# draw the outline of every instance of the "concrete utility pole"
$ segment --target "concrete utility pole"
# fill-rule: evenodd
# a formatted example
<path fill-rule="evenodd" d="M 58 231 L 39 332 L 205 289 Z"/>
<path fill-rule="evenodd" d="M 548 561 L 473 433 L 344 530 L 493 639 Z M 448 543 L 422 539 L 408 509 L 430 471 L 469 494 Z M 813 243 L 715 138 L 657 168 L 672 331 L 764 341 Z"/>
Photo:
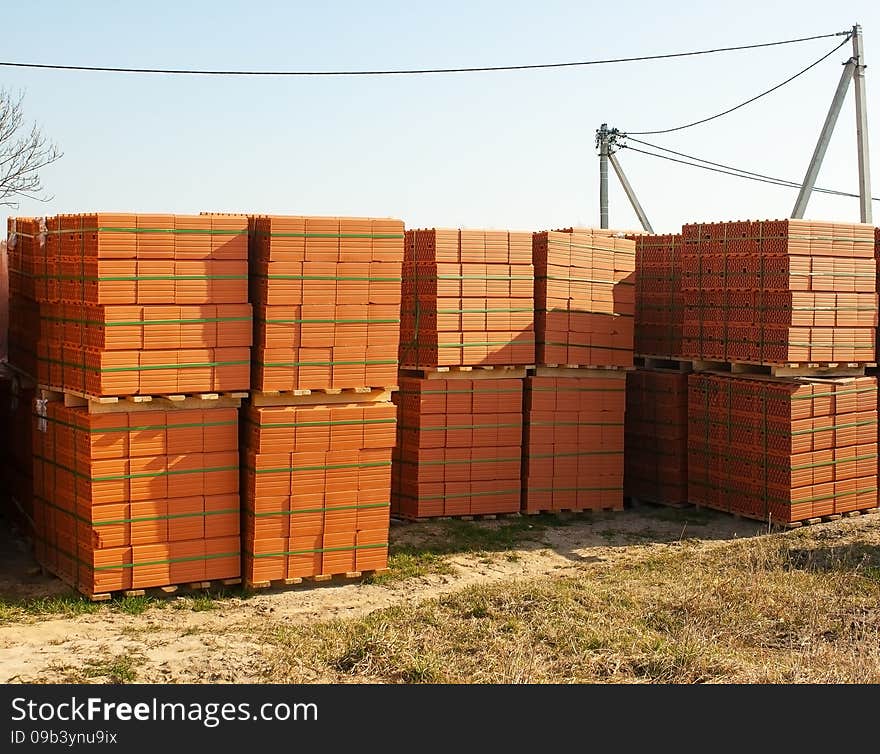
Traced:
<path fill-rule="evenodd" d="M 853 72 L 855 100 L 859 178 L 860 210 L 860 218 L 862 223 L 872 223 L 872 208 L 867 116 L 867 105 L 865 87 L 865 65 L 862 31 L 860 25 L 856 24 L 853 28 L 853 56 L 855 63 L 855 68 Z"/>
<path fill-rule="evenodd" d="M 597 145 L 599 149 L 599 153 L 600 183 L 599 187 L 600 207 L 600 228 L 605 229 L 609 227 L 608 175 L 609 142 L 607 124 L 603 123 L 597 133 Z"/>
<path fill-rule="evenodd" d="M 861 26 L 855 25 L 852 30 L 853 56 L 845 63 L 839 82 L 790 217 L 797 219 L 803 218 L 849 87 L 850 79 L 854 80 L 855 87 L 859 176 L 860 214 L 861 223 L 871 223 L 871 190 L 864 74 L 865 69 Z"/>
<path fill-rule="evenodd" d="M 614 154 L 618 138 L 624 135 L 615 128 L 609 129 L 604 122 L 596 133 L 596 145 L 599 151 L 600 165 L 600 228 L 605 229 L 609 228 L 608 169 L 608 163 L 610 162 L 644 230 L 653 234 L 653 229 L 642 206 L 639 201 L 633 188 L 626 176 L 620 163 Z"/>

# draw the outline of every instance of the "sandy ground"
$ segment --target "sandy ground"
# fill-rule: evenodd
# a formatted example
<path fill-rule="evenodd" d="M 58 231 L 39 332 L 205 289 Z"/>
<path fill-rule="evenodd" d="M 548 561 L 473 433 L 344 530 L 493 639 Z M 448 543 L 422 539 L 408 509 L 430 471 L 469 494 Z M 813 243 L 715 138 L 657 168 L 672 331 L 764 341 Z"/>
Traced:
<path fill-rule="evenodd" d="M 246 595 L 237 592 L 216 601 L 216 609 L 195 611 L 191 601 L 173 596 L 135 616 L 102 605 L 97 612 L 66 617 L 31 616 L 0 624 L 0 682 L 54 682 L 83 679 L 86 670 L 94 681 L 107 680 L 101 669 L 121 658 L 131 664 L 137 682 L 260 682 L 265 676 L 270 650 L 258 640 L 261 634 L 286 625 L 362 615 L 397 604 L 429 599 L 475 585 L 547 575 L 581 572 L 602 564 L 643 557 L 663 548 L 681 547 L 682 539 L 701 549 L 739 537 L 754 536 L 764 530 L 760 524 L 706 511 L 660 509 L 646 506 L 594 517 L 572 517 L 566 526 L 535 530 L 534 541 L 524 541 L 509 551 L 453 554 L 446 557 L 454 572 L 377 584 L 349 582 L 300 587 L 286 591 L 269 591 Z M 71 593 L 58 580 L 41 574 L 23 544 L 6 533 L 0 540 L 0 597 L 10 600 Z M 438 540 L 443 528 L 435 524 L 393 524 L 391 541 L 416 545 Z M 875 517 L 864 517 L 821 526 L 857 526 Z M 487 527 L 504 525 L 503 521 L 477 523 Z"/>

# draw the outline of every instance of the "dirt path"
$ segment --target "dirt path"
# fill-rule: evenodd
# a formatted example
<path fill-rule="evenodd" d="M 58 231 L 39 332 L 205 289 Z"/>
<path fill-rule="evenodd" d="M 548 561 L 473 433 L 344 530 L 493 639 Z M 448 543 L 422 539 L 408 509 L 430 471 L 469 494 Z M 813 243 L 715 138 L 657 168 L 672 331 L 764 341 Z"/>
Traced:
<path fill-rule="evenodd" d="M 383 583 L 343 583 L 219 598 L 198 610 L 194 601 L 173 597 L 134 615 L 104 605 L 89 613 L 63 617 L 26 615 L 0 625 L 0 682 L 132 680 L 142 682 L 258 682 L 264 677 L 270 651 L 259 640 L 260 635 L 293 624 L 364 615 L 381 608 L 434 598 L 475 585 L 547 575 L 570 573 L 624 560 L 641 558 L 660 549 L 679 547 L 684 540 L 698 549 L 761 532 L 761 524 L 703 511 L 661 509 L 646 507 L 590 518 L 573 517 L 562 526 L 536 526 L 533 534 L 527 529 L 511 548 L 495 551 L 453 552 L 442 559 L 450 573 L 436 573 Z M 0 541 L 0 596 L 35 598 L 69 593 L 57 580 L 41 576 L 14 539 Z M 394 525 L 391 541 L 414 549 L 429 548 L 449 533 L 439 524 Z M 476 527 L 504 527 L 504 521 L 476 523 Z"/>

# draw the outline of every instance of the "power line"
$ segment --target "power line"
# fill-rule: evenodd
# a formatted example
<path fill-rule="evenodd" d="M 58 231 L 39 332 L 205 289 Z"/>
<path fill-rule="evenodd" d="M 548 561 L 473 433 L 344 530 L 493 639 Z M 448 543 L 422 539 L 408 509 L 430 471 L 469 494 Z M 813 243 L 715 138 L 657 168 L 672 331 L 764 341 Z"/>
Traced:
<path fill-rule="evenodd" d="M 732 166 L 708 160 L 677 151 L 632 137 L 627 137 L 631 141 L 681 157 L 750 176 L 761 178 L 799 188 L 803 184 L 788 179 L 784 179 L 754 172 L 742 169 Z M 813 187 L 813 191 L 833 195 L 844 196 L 854 198 L 859 198 L 858 194 L 837 190 L 817 187 Z M 871 197 L 875 201 L 880 200 L 880 198 Z"/>
<path fill-rule="evenodd" d="M 664 134 L 682 130 L 714 120 L 729 114 L 754 102 L 780 89 L 798 78 L 827 59 L 851 40 L 853 34 L 847 33 L 846 39 L 823 56 L 787 79 L 751 98 L 734 106 L 714 115 L 671 128 L 645 131 L 631 131 L 625 133 L 635 135 L 651 135 Z"/>
<path fill-rule="evenodd" d="M 421 69 L 335 70 L 324 71 L 316 70 L 212 70 L 144 68 L 12 62 L 0 62 L 0 66 L 22 68 L 93 72 L 188 75 L 231 76 L 368 76 L 486 72 L 561 68 L 657 60 L 772 47 L 852 34 L 847 31 L 777 41 L 673 53 L 569 62 L 515 65 Z"/>
<path fill-rule="evenodd" d="M 776 178 L 734 168 L 687 155 L 669 150 L 665 150 L 674 154 L 678 154 L 707 164 L 700 164 L 641 149 L 627 145 L 621 145 L 620 149 L 627 149 L 642 154 L 697 168 L 744 179 L 790 188 L 801 188 L 801 183 L 785 179 Z M 813 188 L 816 192 L 853 198 L 859 198 L 858 194 L 829 189 Z M 880 198 L 872 197 L 872 201 L 880 201 Z"/>

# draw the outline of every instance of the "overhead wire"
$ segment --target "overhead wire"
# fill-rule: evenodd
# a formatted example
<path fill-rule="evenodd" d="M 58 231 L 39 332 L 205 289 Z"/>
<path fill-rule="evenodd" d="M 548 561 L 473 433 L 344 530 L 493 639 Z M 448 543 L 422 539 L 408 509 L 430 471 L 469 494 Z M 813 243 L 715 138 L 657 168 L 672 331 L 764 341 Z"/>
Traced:
<path fill-rule="evenodd" d="M 228 76 L 273 76 L 312 77 L 335 76 L 377 76 L 511 71 L 576 67 L 669 59 L 771 47 L 799 43 L 852 34 L 846 31 L 768 42 L 661 54 L 567 62 L 511 65 L 434 68 L 406 69 L 342 70 L 223 70 L 152 68 L 36 63 L 9 61 L 0 61 L 0 67 L 92 72 L 175 75 Z"/>
<path fill-rule="evenodd" d="M 667 160 L 673 162 L 731 176 L 789 188 L 800 188 L 802 183 L 786 179 L 773 177 L 696 157 L 655 145 L 639 141 L 639 143 L 686 158 L 686 160 L 645 150 L 625 144 L 619 145 L 621 149 L 626 149 L 649 156 Z M 837 190 L 818 187 L 814 187 L 813 191 L 826 194 L 854 198 L 859 198 L 859 194 Z M 880 201 L 879 197 L 871 197 L 873 201 Z M 691 159 L 697 162 L 686 161 Z"/>
<path fill-rule="evenodd" d="M 670 128 L 640 131 L 622 131 L 628 135 L 654 135 L 670 133 L 700 125 L 725 116 L 777 91 L 806 73 L 823 62 L 840 49 L 852 39 L 852 33 L 848 32 L 846 37 L 842 42 L 827 53 L 790 77 L 770 88 L 736 105 L 716 114 Z"/>

